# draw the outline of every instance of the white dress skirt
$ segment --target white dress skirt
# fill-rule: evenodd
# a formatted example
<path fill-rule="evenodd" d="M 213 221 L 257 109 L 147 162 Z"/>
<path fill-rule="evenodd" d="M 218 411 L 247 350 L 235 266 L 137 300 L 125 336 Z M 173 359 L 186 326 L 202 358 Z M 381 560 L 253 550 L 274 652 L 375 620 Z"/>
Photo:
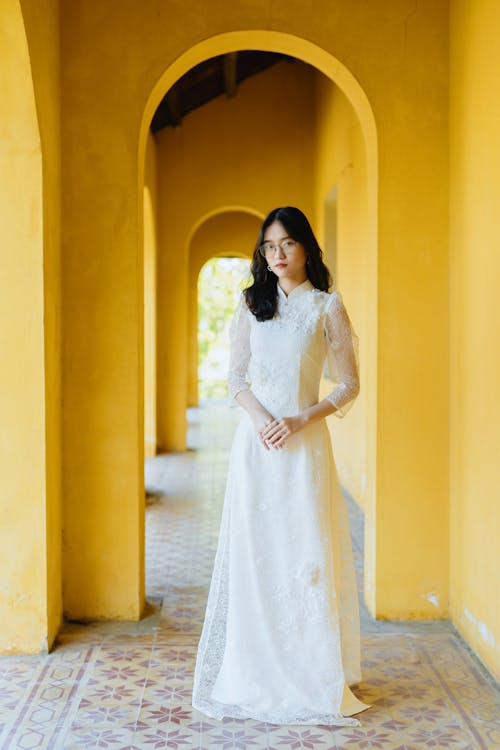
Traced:
<path fill-rule="evenodd" d="M 334 460 L 329 432 L 324 419 L 311 424 L 288 438 L 284 448 L 266 450 L 259 441 L 248 413 L 243 412 L 232 443 L 217 549 L 195 667 L 192 707 L 213 718 L 250 718 L 276 724 L 361 725 L 353 715 L 371 707 L 355 697 L 349 686 L 361 680 L 359 611 L 355 573 L 347 513 Z M 327 398 L 338 407 L 335 416 L 344 417 L 359 391 L 359 365 L 358 340 L 338 291 L 329 293 L 316 290 L 308 279 L 286 296 L 278 285 L 278 311 L 271 320 L 259 322 L 249 310 L 241 296 L 231 324 L 231 351 L 228 387 L 230 398 L 248 387 L 274 417 L 291 416 L 318 401 L 319 386 L 325 360 L 336 386 Z"/>

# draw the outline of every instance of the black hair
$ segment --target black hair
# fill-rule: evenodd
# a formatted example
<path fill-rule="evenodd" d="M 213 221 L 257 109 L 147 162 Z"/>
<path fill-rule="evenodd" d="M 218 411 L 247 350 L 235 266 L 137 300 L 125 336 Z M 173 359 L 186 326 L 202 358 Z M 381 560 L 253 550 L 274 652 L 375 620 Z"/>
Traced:
<path fill-rule="evenodd" d="M 307 276 L 315 288 L 327 292 L 332 283 L 331 275 L 323 260 L 323 254 L 307 218 L 301 210 L 295 207 L 288 206 L 273 209 L 263 221 L 254 250 L 250 269 L 253 277 L 253 284 L 244 290 L 245 299 L 249 309 L 256 317 L 258 321 L 268 320 L 274 317 L 277 307 L 277 276 L 267 269 L 267 263 L 258 249 L 262 244 L 266 229 L 274 222 L 280 222 L 290 237 L 302 244 L 306 253 L 306 272 Z"/>

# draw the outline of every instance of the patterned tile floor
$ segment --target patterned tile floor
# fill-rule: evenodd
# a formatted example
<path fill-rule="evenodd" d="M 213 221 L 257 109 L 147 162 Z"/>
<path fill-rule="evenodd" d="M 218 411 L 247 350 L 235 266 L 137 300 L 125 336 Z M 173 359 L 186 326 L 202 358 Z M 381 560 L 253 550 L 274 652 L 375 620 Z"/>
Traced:
<path fill-rule="evenodd" d="M 113 750 L 161 749 L 165 748 L 239 750 L 319 748 L 323 750 L 382 748 L 386 750 L 464 750 L 500 748 L 500 695 L 489 675 L 448 622 L 416 623 L 373 622 L 362 604 L 362 630 L 363 680 L 354 692 L 373 706 L 359 715 L 362 727 L 280 726 L 249 720 L 210 720 L 190 706 L 194 660 L 203 617 L 217 539 L 229 444 L 240 411 L 217 404 L 189 412 L 189 441 L 196 450 L 159 456 L 146 462 L 146 482 L 149 492 L 147 511 L 147 615 L 140 623 L 65 623 L 52 654 L 41 656 L 0 658 L 0 750 L 37 748 L 41 749 L 106 748 Z M 363 517 L 354 502 L 347 498 L 359 584 L 362 577 Z"/>

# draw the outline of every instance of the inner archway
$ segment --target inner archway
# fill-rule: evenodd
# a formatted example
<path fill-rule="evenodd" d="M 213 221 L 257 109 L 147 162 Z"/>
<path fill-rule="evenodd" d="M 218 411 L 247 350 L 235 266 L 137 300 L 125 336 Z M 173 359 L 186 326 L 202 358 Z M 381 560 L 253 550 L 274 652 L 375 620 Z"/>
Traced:
<path fill-rule="evenodd" d="M 200 402 L 226 398 L 226 377 L 229 364 L 230 342 L 230 325 L 233 312 L 237 304 L 238 296 L 248 277 L 248 261 L 244 258 L 221 256 L 214 256 L 207 261 L 199 271 L 197 289 L 198 329 L 197 341 L 198 347 L 197 371 L 198 392 Z"/>
<path fill-rule="evenodd" d="M 225 207 L 218 212 L 205 217 L 192 229 L 189 248 L 188 317 L 188 338 L 189 342 L 188 361 L 188 389 L 187 406 L 198 406 L 198 281 L 200 270 L 211 257 L 242 258 L 249 262 L 260 224 L 260 217 L 248 209 L 236 207 Z"/>

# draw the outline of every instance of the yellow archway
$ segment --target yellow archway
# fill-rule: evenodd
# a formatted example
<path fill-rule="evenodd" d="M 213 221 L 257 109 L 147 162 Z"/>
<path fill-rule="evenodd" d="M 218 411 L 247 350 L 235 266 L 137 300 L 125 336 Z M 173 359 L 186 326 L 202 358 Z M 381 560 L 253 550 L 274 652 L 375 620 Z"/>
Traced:
<path fill-rule="evenodd" d="M 366 277 L 368 281 L 366 321 L 366 350 L 362 370 L 371 376 L 364 378 L 369 415 L 366 420 L 365 443 L 366 463 L 370 471 L 366 478 L 366 507 L 365 592 L 369 607 L 375 611 L 375 529 L 377 422 L 376 404 L 378 312 L 377 308 L 378 166 L 377 135 L 374 115 L 366 94 L 349 69 L 330 53 L 308 40 L 286 33 L 263 30 L 232 31 L 211 37 L 193 46 L 174 61 L 160 77 L 150 94 L 145 106 L 140 128 L 138 151 L 139 167 L 138 171 L 139 183 L 138 190 L 142 190 L 145 149 L 149 125 L 156 108 L 167 90 L 189 69 L 208 58 L 242 49 L 254 49 L 288 54 L 313 66 L 339 87 L 351 104 L 358 118 L 363 135 L 366 155 L 367 209 L 367 260 Z M 169 413 L 174 435 L 185 435 L 185 406 L 197 402 L 197 391 L 194 377 L 193 312 L 192 295 L 189 291 L 193 284 L 192 270 L 187 266 L 183 274 L 181 268 L 176 283 L 184 283 L 189 302 L 189 322 L 183 333 L 177 335 L 176 340 L 181 350 L 178 355 L 165 353 L 162 365 L 165 372 L 175 373 L 179 360 L 186 363 L 185 375 L 177 375 L 177 387 L 165 398 L 165 410 Z M 198 229 L 211 216 L 203 216 L 191 230 L 190 241 Z M 185 446 L 185 437 L 175 437 L 171 444 L 178 449 Z M 174 324 L 179 331 L 183 325 L 182 316 Z M 187 242 L 186 252 L 188 258 L 191 241 Z M 182 390 L 186 391 L 186 400 L 182 399 Z M 211 213 L 219 214 L 221 209 Z"/>

